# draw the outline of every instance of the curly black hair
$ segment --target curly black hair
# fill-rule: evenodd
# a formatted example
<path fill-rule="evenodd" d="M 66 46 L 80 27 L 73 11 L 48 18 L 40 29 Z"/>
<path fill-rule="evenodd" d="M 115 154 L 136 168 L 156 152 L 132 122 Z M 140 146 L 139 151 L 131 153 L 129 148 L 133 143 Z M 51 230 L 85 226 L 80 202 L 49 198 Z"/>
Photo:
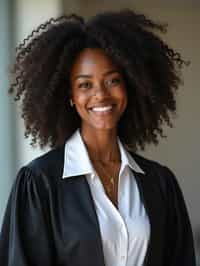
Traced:
<path fill-rule="evenodd" d="M 166 33 L 166 25 L 152 21 L 144 15 L 127 9 L 116 12 L 106 12 L 98 14 L 86 21 L 80 16 L 73 14 L 69 16 L 64 15 L 56 19 L 52 18 L 44 24 L 42 24 L 27 37 L 17 48 L 16 61 L 13 68 L 16 82 L 10 86 L 9 93 L 15 93 L 15 100 L 22 100 L 22 117 L 25 122 L 25 137 L 32 136 L 32 144 L 39 144 L 41 148 L 47 145 L 55 147 L 63 144 L 73 133 L 80 126 L 81 120 L 75 109 L 70 107 L 69 101 L 70 97 L 70 86 L 69 75 L 72 64 L 79 53 L 86 48 L 101 48 L 122 71 L 126 85 L 128 100 L 128 105 L 118 125 L 118 134 L 122 142 L 131 150 L 144 149 L 146 143 L 158 144 L 158 135 L 164 137 L 162 126 L 164 122 L 172 128 L 171 116 L 176 110 L 175 92 L 181 83 L 181 67 L 188 63 L 182 59 L 180 54 L 171 49 L 159 36 L 156 32 Z"/>

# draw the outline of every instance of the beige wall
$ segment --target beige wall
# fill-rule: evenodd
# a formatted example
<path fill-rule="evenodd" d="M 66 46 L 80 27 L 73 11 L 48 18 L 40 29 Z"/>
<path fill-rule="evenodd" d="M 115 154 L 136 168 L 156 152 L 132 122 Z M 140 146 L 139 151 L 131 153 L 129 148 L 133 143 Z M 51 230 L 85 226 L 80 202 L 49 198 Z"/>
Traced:
<path fill-rule="evenodd" d="M 200 33 L 199 29 L 200 21 L 200 9 L 190 8 L 170 8 L 166 9 L 154 9 L 148 10 L 148 14 L 169 22 L 169 30 L 166 38 L 173 47 L 177 47 L 179 52 L 181 52 L 183 56 L 191 61 L 191 65 L 183 70 L 183 74 L 184 82 L 184 86 L 180 88 L 177 99 L 177 117 L 174 121 L 174 128 L 165 130 L 169 138 L 165 141 L 163 139 L 158 148 L 151 147 L 148 151 L 144 152 L 146 156 L 154 158 L 168 165 L 176 174 L 186 199 L 193 225 L 195 227 L 200 224 L 200 214 L 199 210 L 200 196 L 200 177 L 199 170 L 200 158 L 199 154 L 200 146 L 200 118 L 200 107 L 199 103 L 200 99 L 200 83 L 199 79 L 200 55 Z"/>

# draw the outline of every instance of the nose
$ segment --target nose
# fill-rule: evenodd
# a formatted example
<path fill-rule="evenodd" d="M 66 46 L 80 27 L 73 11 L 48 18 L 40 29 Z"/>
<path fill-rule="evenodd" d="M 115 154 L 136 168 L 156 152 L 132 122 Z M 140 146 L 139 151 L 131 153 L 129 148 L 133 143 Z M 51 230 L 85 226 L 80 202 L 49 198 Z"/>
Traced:
<path fill-rule="evenodd" d="M 94 97 L 95 96 L 99 98 L 103 98 L 109 96 L 109 92 L 108 89 L 103 82 L 101 83 L 99 83 L 95 85 L 94 93 Z"/>

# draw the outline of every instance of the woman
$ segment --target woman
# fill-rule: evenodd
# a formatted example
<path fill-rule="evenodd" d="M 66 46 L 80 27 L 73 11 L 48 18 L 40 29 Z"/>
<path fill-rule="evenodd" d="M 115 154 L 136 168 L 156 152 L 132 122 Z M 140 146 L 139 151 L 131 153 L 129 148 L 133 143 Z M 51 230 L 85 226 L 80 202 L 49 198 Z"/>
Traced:
<path fill-rule="evenodd" d="M 106 266 L 121 265 L 125 266 L 140 265 L 183 265 L 191 266 L 195 264 L 192 231 L 182 193 L 172 172 L 166 167 L 137 155 L 136 150 L 152 142 L 157 144 L 159 135 L 163 136 L 162 126 L 164 122 L 172 127 L 170 114 L 176 111 L 175 92 L 180 82 L 179 71 L 186 62 L 156 35 L 155 30 L 165 32 L 165 27 L 148 19 L 144 16 L 128 10 L 117 12 L 108 12 L 97 15 L 86 22 L 81 17 L 74 15 L 53 19 L 37 28 L 19 47 L 15 65 L 16 83 L 11 86 L 10 93 L 15 92 L 17 101 L 22 98 L 22 115 L 26 128 L 25 136 L 32 135 L 32 144 L 38 143 L 42 148 L 49 143 L 53 149 L 22 168 L 19 172 L 12 190 L 5 215 L 0 241 L 0 261 L 3 266 L 68 265 Z"/>

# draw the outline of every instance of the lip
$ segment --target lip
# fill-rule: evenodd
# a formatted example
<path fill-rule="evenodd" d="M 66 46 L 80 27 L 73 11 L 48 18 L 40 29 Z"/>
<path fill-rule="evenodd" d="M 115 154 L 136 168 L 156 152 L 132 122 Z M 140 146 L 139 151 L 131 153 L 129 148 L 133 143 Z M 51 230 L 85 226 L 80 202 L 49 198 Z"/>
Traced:
<path fill-rule="evenodd" d="M 94 114 L 100 116 L 102 116 L 110 114 L 113 112 L 114 106 L 113 104 L 103 104 L 105 105 L 101 104 L 103 105 L 96 105 L 92 107 L 89 108 L 89 111 Z M 98 108 L 109 107 L 111 106 L 112 107 L 111 109 L 100 111 L 95 110 L 92 108 Z"/>
<path fill-rule="evenodd" d="M 90 110 L 94 108 L 99 108 L 111 106 L 114 107 L 114 104 L 112 103 L 98 103 L 100 104 L 96 104 L 89 107 L 88 109 L 90 109 Z"/>

